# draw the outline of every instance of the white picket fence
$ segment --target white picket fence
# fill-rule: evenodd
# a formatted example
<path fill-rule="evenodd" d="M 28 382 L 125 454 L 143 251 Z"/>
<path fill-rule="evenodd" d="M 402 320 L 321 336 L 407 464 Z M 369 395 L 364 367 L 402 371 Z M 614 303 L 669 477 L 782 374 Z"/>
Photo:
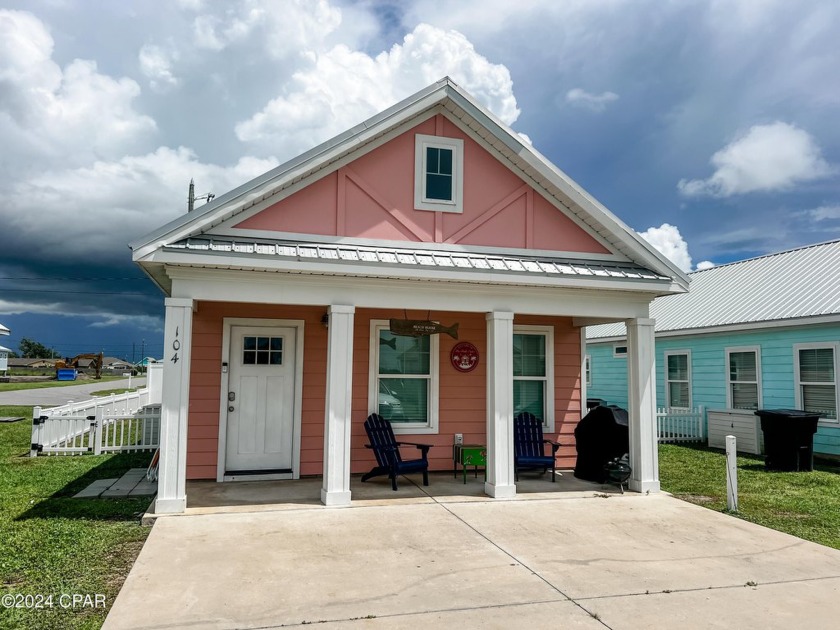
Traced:
<path fill-rule="evenodd" d="M 107 413 L 104 407 L 96 407 L 93 415 L 42 415 L 39 407 L 33 409 L 33 428 L 30 455 L 34 457 L 40 454 L 58 454 L 71 455 L 91 453 L 97 455 L 104 453 L 135 451 L 149 451 L 157 449 L 159 445 L 160 421 L 160 405 L 148 405 L 128 413 Z"/>
<path fill-rule="evenodd" d="M 88 453 L 97 454 L 123 451 L 156 450 L 159 445 L 162 372 L 157 366 L 150 366 L 148 373 L 148 387 L 131 392 L 83 401 L 45 409 L 38 407 L 33 408 L 33 419 L 30 455 L 34 457 L 40 454 L 62 454 L 66 455 Z"/>
<path fill-rule="evenodd" d="M 665 443 L 706 442 L 706 412 L 705 407 L 701 406 L 691 409 L 657 408 L 657 420 L 658 442 Z"/>

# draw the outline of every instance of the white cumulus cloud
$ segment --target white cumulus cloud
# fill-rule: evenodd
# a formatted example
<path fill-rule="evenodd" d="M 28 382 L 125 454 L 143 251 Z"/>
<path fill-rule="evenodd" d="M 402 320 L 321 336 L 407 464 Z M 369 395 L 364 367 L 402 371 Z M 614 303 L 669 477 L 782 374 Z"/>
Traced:
<path fill-rule="evenodd" d="M 40 256 L 48 258 L 58 253 L 67 260 L 93 256 L 99 261 L 127 258 L 125 244 L 172 220 L 186 211 L 187 185 L 192 176 L 202 192 L 209 191 L 221 194 L 277 165 L 275 159 L 242 158 L 231 167 L 200 163 L 193 151 L 185 148 L 173 149 L 163 147 L 149 154 L 124 157 L 116 161 L 100 161 L 85 167 L 47 172 L 16 184 L 5 200 L 7 226 L 21 239 L 31 241 Z M 44 225 L 61 226 L 60 230 L 44 229 Z"/>
<path fill-rule="evenodd" d="M 174 75 L 172 66 L 173 62 L 172 54 L 160 47 L 152 44 L 147 44 L 142 47 L 138 56 L 141 71 L 149 80 L 150 88 L 161 91 L 179 84 L 179 79 Z"/>
<path fill-rule="evenodd" d="M 272 57 L 277 58 L 320 47 L 326 37 L 338 28 L 342 20 L 342 13 L 340 9 L 331 5 L 328 0 L 288 0 L 281 2 L 270 0 L 247 0 L 225 5 L 214 5 L 213 10 L 225 6 L 221 11 L 201 13 L 193 19 L 193 43 L 197 48 L 218 51 L 251 41 L 262 42 L 265 51 Z M 199 5 L 194 8 L 200 11 L 206 7 Z"/>
<path fill-rule="evenodd" d="M 127 147 L 156 131 L 154 119 L 135 111 L 133 102 L 140 93 L 140 87 L 135 81 L 125 78 L 115 79 L 99 72 L 95 61 L 75 59 L 62 69 L 52 58 L 54 42 L 45 25 L 33 15 L 22 11 L 0 10 L 0 135 L 7 155 L 16 155 L 14 168 L 20 168 L 25 160 L 76 165 L 92 159 L 112 158 L 122 154 Z"/>
<path fill-rule="evenodd" d="M 716 171 L 707 179 L 679 180 L 678 190 L 685 196 L 700 196 L 725 197 L 753 192 L 776 191 L 791 189 L 796 184 L 826 177 L 834 171 L 823 158 L 819 147 L 814 139 L 807 131 L 790 124 L 778 121 L 771 124 L 754 126 L 746 133 L 715 153 L 710 160 Z"/>
<path fill-rule="evenodd" d="M 692 272 L 692 258 L 689 253 L 687 244 L 677 227 L 664 222 L 660 227 L 651 227 L 638 234 L 684 272 Z M 697 265 L 696 270 L 708 269 L 715 265 L 710 261 L 703 261 Z"/>
<path fill-rule="evenodd" d="M 604 110 L 608 104 L 618 100 L 619 96 L 615 93 L 610 91 L 605 91 L 600 94 L 589 93 L 581 88 L 576 88 L 569 90 L 566 94 L 566 101 L 570 104 L 596 112 L 600 112 Z"/>
<path fill-rule="evenodd" d="M 292 156 L 347 129 L 439 79 L 448 75 L 507 124 L 513 123 L 519 115 L 509 70 L 503 65 L 492 63 L 477 52 L 467 38 L 455 31 L 446 31 L 421 23 L 402 42 L 374 57 L 341 44 L 316 57 L 315 63 L 309 68 L 296 72 L 286 92 L 272 100 L 260 111 L 235 126 L 239 140 L 271 148 L 272 152 Z"/>

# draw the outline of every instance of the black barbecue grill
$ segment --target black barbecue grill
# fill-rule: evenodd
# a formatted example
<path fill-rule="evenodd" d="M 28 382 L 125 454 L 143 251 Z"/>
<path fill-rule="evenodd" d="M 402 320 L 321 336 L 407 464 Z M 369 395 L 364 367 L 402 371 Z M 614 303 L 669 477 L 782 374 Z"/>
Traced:
<path fill-rule="evenodd" d="M 605 406 L 601 405 L 593 408 L 579 423 L 575 430 L 577 457 L 574 473 L 575 477 L 600 483 L 610 481 L 621 484 L 625 483 L 630 476 L 630 467 L 623 458 L 629 451 L 628 414 L 626 410 L 613 405 Z"/>

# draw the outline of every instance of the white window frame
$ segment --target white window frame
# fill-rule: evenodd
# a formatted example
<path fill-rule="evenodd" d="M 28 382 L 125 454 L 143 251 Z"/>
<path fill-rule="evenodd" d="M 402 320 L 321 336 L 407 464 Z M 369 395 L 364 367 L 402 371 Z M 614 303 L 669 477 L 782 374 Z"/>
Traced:
<path fill-rule="evenodd" d="M 546 359 L 546 373 L 544 377 L 514 377 L 514 380 L 532 380 L 545 381 L 544 399 L 546 407 L 543 422 L 544 431 L 555 432 L 555 390 L 554 367 L 555 359 L 554 326 L 520 325 L 514 325 L 512 334 L 541 335 L 545 337 Z"/>
<path fill-rule="evenodd" d="M 693 409 L 692 386 L 692 363 L 691 350 L 685 350 L 672 350 L 664 352 L 664 371 L 663 375 L 665 384 L 664 395 L 665 393 L 665 407 L 671 409 Z M 686 381 L 671 381 L 668 377 L 668 357 L 682 355 L 687 356 L 687 360 L 688 376 L 687 380 L 688 386 L 688 407 L 671 407 L 670 402 L 670 395 L 669 384 L 672 382 L 677 383 L 681 383 Z"/>
<path fill-rule="evenodd" d="M 627 344 L 619 344 L 613 346 L 613 356 L 616 358 L 626 358 L 628 354 L 628 348 Z M 619 351 L 621 349 L 624 351 Z"/>
<path fill-rule="evenodd" d="M 395 434 L 439 434 L 439 335 L 430 335 L 430 368 L 427 406 L 429 417 L 427 423 L 392 423 L 392 427 Z M 391 329 L 389 320 L 370 320 L 370 335 L 368 405 L 369 413 L 379 413 L 379 331 Z"/>
<path fill-rule="evenodd" d="M 751 352 L 755 354 L 756 366 L 757 403 L 758 409 L 762 409 L 763 403 L 762 373 L 761 364 L 761 350 L 760 346 L 735 346 L 735 347 L 725 347 L 726 398 L 726 404 L 728 409 L 733 409 L 732 385 L 735 383 L 751 383 L 747 381 L 731 381 L 730 356 L 733 353 L 744 353 Z"/>
<path fill-rule="evenodd" d="M 795 401 L 797 409 L 803 409 L 802 387 L 803 383 L 800 380 L 800 366 L 799 351 L 806 349 L 830 349 L 833 351 L 834 367 L 835 406 L 840 408 L 840 404 L 838 381 L 840 374 L 838 370 L 838 349 L 840 349 L 840 343 L 834 342 L 813 342 L 809 343 L 794 344 L 793 348 L 794 368 Z M 840 409 L 836 409 L 836 414 L 839 418 L 835 419 L 821 417 L 818 423 L 832 426 L 840 425 Z M 807 384 L 826 384 L 824 383 L 804 383 Z"/>
<path fill-rule="evenodd" d="M 592 383 L 592 368 L 591 355 L 586 353 L 584 360 L 585 383 L 587 387 L 591 387 Z"/>
<path fill-rule="evenodd" d="M 462 139 L 416 134 L 415 139 L 415 192 L 414 205 L 415 209 L 422 210 L 456 213 L 463 213 L 463 179 L 464 143 Z M 426 194 L 426 148 L 435 148 L 452 150 L 453 154 L 452 166 L 453 170 L 452 176 L 453 180 L 452 187 L 453 198 L 451 201 L 435 199 L 427 199 Z"/>

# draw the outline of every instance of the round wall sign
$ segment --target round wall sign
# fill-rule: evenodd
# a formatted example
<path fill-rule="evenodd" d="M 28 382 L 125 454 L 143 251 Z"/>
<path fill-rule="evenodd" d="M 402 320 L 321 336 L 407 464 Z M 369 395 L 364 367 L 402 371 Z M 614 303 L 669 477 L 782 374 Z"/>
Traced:
<path fill-rule="evenodd" d="M 452 349 L 450 355 L 451 362 L 454 368 L 461 372 L 470 372 L 478 365 L 479 355 L 478 349 L 472 343 L 466 342 L 458 342 Z"/>

